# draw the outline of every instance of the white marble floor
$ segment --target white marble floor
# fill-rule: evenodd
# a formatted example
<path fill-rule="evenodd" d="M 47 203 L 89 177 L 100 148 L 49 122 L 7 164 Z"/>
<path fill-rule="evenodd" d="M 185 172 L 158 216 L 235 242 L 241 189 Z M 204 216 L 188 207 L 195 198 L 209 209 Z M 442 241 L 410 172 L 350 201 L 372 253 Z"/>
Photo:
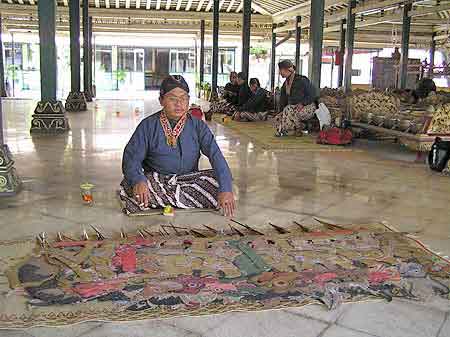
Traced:
<path fill-rule="evenodd" d="M 274 152 L 261 150 L 244 137 L 212 122 L 211 127 L 233 171 L 235 191 L 239 200 L 239 209 L 236 218 L 259 228 L 267 228 L 269 221 L 285 226 L 295 220 L 305 223 L 314 223 L 312 216 L 319 216 L 341 223 L 362 223 L 370 221 L 388 221 L 400 230 L 418 232 L 421 239 L 435 250 L 450 256 L 450 178 L 430 172 L 426 167 L 406 160 L 411 154 L 363 146 L 365 150 L 357 152 L 312 153 L 308 152 Z M 101 100 L 89 105 L 89 111 L 69 114 L 72 129 L 67 135 L 47 137 L 31 137 L 29 133 L 32 111 L 36 102 L 25 100 L 3 100 L 4 137 L 14 156 L 16 167 L 24 182 L 23 191 L 16 197 L 0 199 L 0 227 L 2 239 L 12 239 L 26 236 L 32 237 L 40 231 L 80 231 L 83 224 L 95 224 L 106 231 L 123 228 L 130 231 L 142 224 L 151 225 L 167 222 L 164 217 L 128 218 L 121 213 L 114 193 L 121 179 L 121 157 L 124 146 L 140 119 L 158 109 L 154 96 L 147 100 L 129 101 L 111 101 Z M 0 336 L 76 336 L 113 337 L 164 336 L 309 337 L 403 336 L 450 337 L 449 302 L 430 303 L 426 305 L 394 301 L 393 303 L 375 302 L 345 305 L 337 310 L 328 312 L 318 306 L 252 313 L 234 313 L 194 318 L 189 317 L 126 323 L 103 323 L 93 322 L 61 328 L 36 328 L 25 330 L 0 330 Z M 227 225 L 227 219 L 211 214 L 191 214 L 173 218 L 175 224 L 208 224 Z M 94 205 L 88 208 L 81 203 L 79 185 L 86 181 L 96 184 Z M 208 167 L 207 159 L 203 159 L 200 166 Z"/>

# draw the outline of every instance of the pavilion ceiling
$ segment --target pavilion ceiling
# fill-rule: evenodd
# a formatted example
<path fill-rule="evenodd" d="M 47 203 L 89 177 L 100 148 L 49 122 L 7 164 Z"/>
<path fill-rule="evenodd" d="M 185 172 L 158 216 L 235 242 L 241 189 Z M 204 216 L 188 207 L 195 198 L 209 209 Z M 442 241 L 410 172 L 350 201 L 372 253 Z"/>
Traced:
<path fill-rule="evenodd" d="M 207 33 L 212 30 L 212 10 L 213 0 L 89 0 L 90 12 L 93 18 L 95 32 L 154 32 L 171 31 L 177 33 L 198 33 L 200 20 L 205 19 Z M 379 43 L 390 45 L 401 40 L 402 7 L 405 1 L 391 0 L 359 0 L 354 11 L 356 18 L 356 43 Z M 311 1 L 303 0 L 252 0 L 252 35 L 264 38 L 270 37 L 272 25 L 276 26 L 275 30 L 280 37 L 285 36 L 295 29 L 295 16 L 302 16 L 301 25 L 304 30 L 303 38 L 308 38 L 309 17 Z M 441 44 L 447 43 L 450 29 L 450 1 L 438 0 L 411 0 L 413 8 L 410 14 L 412 18 L 412 27 L 411 44 L 418 46 L 429 45 L 433 37 Z M 37 30 L 37 0 L 0 0 L 0 10 L 6 30 Z M 219 0 L 221 34 L 240 34 L 241 29 L 243 0 Z M 340 29 L 341 21 L 347 17 L 347 0 L 325 0 L 325 40 L 333 43 Z M 58 30 L 68 30 L 68 0 L 58 0 Z"/>

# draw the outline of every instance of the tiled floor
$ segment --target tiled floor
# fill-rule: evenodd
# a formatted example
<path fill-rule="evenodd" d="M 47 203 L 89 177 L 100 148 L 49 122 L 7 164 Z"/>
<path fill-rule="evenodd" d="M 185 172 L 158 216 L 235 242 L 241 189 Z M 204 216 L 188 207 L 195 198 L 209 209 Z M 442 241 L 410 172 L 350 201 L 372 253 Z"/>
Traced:
<path fill-rule="evenodd" d="M 413 154 L 395 148 L 361 144 L 364 151 L 339 153 L 275 152 L 261 150 L 244 138 L 219 125 L 210 124 L 233 171 L 235 192 L 239 200 L 239 209 L 236 218 L 264 230 L 269 221 L 285 226 L 294 220 L 313 224 L 312 216 L 321 216 L 340 223 L 361 223 L 369 221 L 388 221 L 400 230 L 416 232 L 424 242 L 444 255 L 450 255 L 450 178 L 431 173 L 426 166 L 412 163 Z M 2 103 L 6 142 L 15 156 L 15 165 L 24 181 L 24 189 L 16 198 L 0 199 L 0 226 L 3 240 L 35 235 L 38 231 L 80 231 L 84 224 L 96 224 L 106 231 L 117 230 L 122 227 L 130 231 L 140 224 L 150 225 L 168 221 L 163 217 L 129 218 L 121 214 L 114 192 L 121 178 L 121 161 L 122 151 L 133 130 L 142 118 L 158 109 L 155 96 L 143 101 L 98 101 L 90 105 L 89 112 L 68 114 L 72 130 L 67 135 L 48 137 L 31 137 L 29 133 L 32 111 L 36 102 L 24 100 L 7 100 Z M 394 301 L 394 303 L 373 302 L 345 305 L 335 311 L 328 312 L 317 306 L 256 313 L 235 313 L 213 316 L 112 324 L 91 322 L 63 328 L 36 328 L 23 331 L 0 331 L 0 336 L 77 336 L 114 337 L 165 336 L 308 337 L 409 336 L 450 337 L 449 302 L 438 302 L 425 305 Z M 174 223 L 226 225 L 227 219 L 211 214 L 192 214 L 174 218 Z M 95 204 L 91 207 L 82 206 L 78 187 L 85 180 L 95 184 Z M 208 161 L 202 158 L 201 167 L 208 167 Z"/>

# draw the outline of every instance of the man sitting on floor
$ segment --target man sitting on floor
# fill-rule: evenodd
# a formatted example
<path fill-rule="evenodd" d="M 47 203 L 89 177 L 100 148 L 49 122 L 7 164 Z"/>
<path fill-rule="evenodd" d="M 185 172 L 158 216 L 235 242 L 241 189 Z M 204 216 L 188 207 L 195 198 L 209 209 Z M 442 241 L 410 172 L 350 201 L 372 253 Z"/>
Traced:
<path fill-rule="evenodd" d="M 237 72 L 233 71 L 230 74 L 230 82 L 226 84 L 224 88 L 223 97 L 226 101 L 227 102 L 231 104 L 236 105 L 238 104 L 238 99 L 239 91 L 240 87 L 238 83 L 238 76 Z"/>
<path fill-rule="evenodd" d="M 169 205 L 179 208 L 221 208 L 226 216 L 233 216 L 235 208 L 235 201 L 232 189 L 232 177 L 229 167 L 216 142 L 212 133 L 206 124 L 188 114 L 189 104 L 189 88 L 182 76 L 170 76 L 161 83 L 160 102 L 163 107 L 161 111 L 144 119 L 138 126 L 126 147 L 123 154 L 122 169 L 125 178 L 122 183 L 121 198 L 126 202 L 126 211 L 131 213 L 140 211 L 150 208 L 161 208 Z M 198 166 L 201 153 L 208 157 L 213 169 L 205 171 L 199 171 Z"/>
<path fill-rule="evenodd" d="M 250 81 L 250 85 L 251 95 L 247 102 L 240 107 L 237 108 L 238 111 L 233 115 L 233 119 L 237 121 L 260 121 L 265 120 L 266 116 L 266 103 L 267 93 L 264 89 L 260 87 L 260 81 L 256 78 L 251 78 Z"/>
<path fill-rule="evenodd" d="M 222 98 L 216 98 L 211 102 L 209 110 L 205 114 L 206 120 L 211 120 L 214 113 L 223 113 L 223 111 L 228 111 L 231 107 L 231 109 L 238 104 L 239 100 L 239 96 L 240 86 L 238 82 L 238 75 L 234 70 L 230 74 L 230 82 L 225 85 Z"/>

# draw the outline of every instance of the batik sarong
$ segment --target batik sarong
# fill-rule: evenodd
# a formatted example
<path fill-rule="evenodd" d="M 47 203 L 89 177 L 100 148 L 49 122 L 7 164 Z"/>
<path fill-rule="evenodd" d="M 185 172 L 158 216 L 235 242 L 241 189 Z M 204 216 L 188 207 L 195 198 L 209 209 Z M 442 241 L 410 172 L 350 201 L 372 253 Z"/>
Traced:
<path fill-rule="evenodd" d="M 251 122 L 262 121 L 266 120 L 266 115 L 267 113 L 258 112 L 238 111 L 233 115 L 233 119 L 237 121 L 246 122 Z"/>
<path fill-rule="evenodd" d="M 220 113 L 225 114 L 229 116 L 233 116 L 235 114 L 236 110 L 235 106 L 233 104 L 229 103 L 225 100 L 221 100 L 219 101 L 215 101 L 211 102 L 210 106 L 210 110 L 208 112 L 209 114 L 213 114 Z"/>
<path fill-rule="evenodd" d="M 274 118 L 274 126 L 279 133 L 286 132 L 294 130 L 300 130 L 304 128 L 304 123 L 313 117 L 315 113 L 316 107 L 314 103 L 309 105 L 305 106 L 299 112 L 296 105 L 289 105 L 284 108 L 283 111 Z"/>
<path fill-rule="evenodd" d="M 133 192 L 132 186 L 130 186 L 126 180 L 122 180 L 120 191 L 120 198 L 125 204 L 124 212 L 128 214 L 132 213 L 141 212 L 149 209 L 162 208 L 169 206 L 185 209 L 194 208 L 207 208 L 216 209 L 218 206 L 217 198 L 219 185 L 217 181 L 213 170 L 206 170 L 184 175 L 175 175 L 167 176 L 154 172 L 146 174 L 148 187 L 150 193 L 148 209 L 146 208 L 137 201 Z"/>

